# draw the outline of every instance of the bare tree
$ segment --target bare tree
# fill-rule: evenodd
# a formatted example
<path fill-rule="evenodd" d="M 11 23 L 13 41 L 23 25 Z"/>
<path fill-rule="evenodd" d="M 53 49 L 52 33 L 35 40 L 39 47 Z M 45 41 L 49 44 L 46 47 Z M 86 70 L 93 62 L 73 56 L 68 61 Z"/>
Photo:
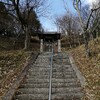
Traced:
<path fill-rule="evenodd" d="M 78 34 L 78 30 L 79 30 L 79 19 L 72 14 L 70 13 L 64 15 L 64 16 L 61 17 L 58 17 L 55 19 L 55 22 L 56 24 L 60 29 L 62 34 L 63 33 L 66 34 L 68 38 L 68 43 L 69 43 L 71 49 L 73 45 L 74 46 L 76 42 L 75 40 L 75 37 L 77 37 L 78 36 L 79 37 L 78 35 L 80 34 Z M 75 36 L 76 35 L 76 36 Z M 78 39 L 79 40 L 79 39 Z M 79 44 L 80 44 L 80 43 Z"/>
<path fill-rule="evenodd" d="M 83 33 L 85 46 L 86 54 L 87 57 L 90 56 L 90 50 L 88 45 L 89 39 L 88 37 L 89 31 L 88 32 L 90 22 L 92 17 L 93 13 L 94 12 L 99 9 L 100 9 L 100 4 L 98 7 L 94 8 L 92 8 L 87 18 L 85 23 L 84 23 L 81 13 L 82 12 L 81 7 L 82 7 L 81 4 L 81 0 L 73 0 L 73 3 L 74 7 L 76 10 L 78 14 L 80 22 L 82 33 Z"/>
<path fill-rule="evenodd" d="M 25 44 L 24 49 L 27 50 L 30 45 L 30 19 L 32 12 L 35 12 L 35 14 L 37 10 L 38 13 L 42 13 L 43 15 L 43 12 L 46 6 L 45 7 L 46 3 L 46 0 L 6 0 L 2 1 L 2 0 L 0 1 L 3 2 L 5 5 L 7 9 L 8 14 L 12 16 L 18 21 L 19 21 L 19 22 L 21 25 L 22 29 L 25 34 L 25 38 L 26 36 L 25 40 Z"/>
<path fill-rule="evenodd" d="M 99 34 L 100 35 L 99 33 L 100 29 L 100 9 L 99 9 L 94 12 L 93 13 L 92 18 L 90 31 L 92 34 L 92 39 L 94 40 L 95 37 L 97 41 L 98 39 Z M 100 1 L 97 5 L 93 5 L 93 8 L 96 8 L 99 4 L 100 6 Z"/>

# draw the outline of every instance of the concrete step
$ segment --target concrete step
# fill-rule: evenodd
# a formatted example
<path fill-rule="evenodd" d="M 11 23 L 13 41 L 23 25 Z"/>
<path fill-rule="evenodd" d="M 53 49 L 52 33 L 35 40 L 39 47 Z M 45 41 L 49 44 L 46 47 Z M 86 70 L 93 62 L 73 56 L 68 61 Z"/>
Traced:
<path fill-rule="evenodd" d="M 67 70 L 63 71 L 65 70 L 61 71 L 52 71 L 53 74 L 59 74 L 57 75 L 62 74 L 74 74 L 75 76 L 75 72 L 72 70 L 67 71 L 69 70 Z M 29 71 L 29 73 L 35 75 L 33 74 L 38 74 L 36 75 L 41 74 L 41 75 L 44 74 L 42 75 L 47 74 L 51 71 L 50 70 L 46 71 L 37 71 L 33 70 L 35 71 Z"/>
<path fill-rule="evenodd" d="M 30 79 L 26 79 L 26 82 L 30 83 L 29 82 L 31 83 L 38 82 L 36 83 L 40 82 L 42 83 L 45 82 L 43 83 L 48 82 L 49 84 L 49 79 L 34 79 L 28 78 Z M 76 80 L 74 79 L 66 79 L 68 80 L 64 79 L 57 79 L 53 78 L 52 81 L 52 83 L 55 82 L 53 83 L 57 82 L 55 83 L 62 82 L 66 82 L 64 83 L 71 82 L 76 82 Z"/>
<path fill-rule="evenodd" d="M 78 78 L 74 75 L 68 75 L 64 76 L 66 75 L 62 75 L 56 76 L 58 75 L 53 75 L 52 79 L 53 78 L 60 79 L 60 78 L 64 79 L 65 77 L 65 79 L 70 78 L 70 79 L 74 78 Z M 32 78 L 32 79 L 36 78 L 43 79 L 49 79 L 50 76 L 48 75 L 37 75 L 39 76 L 36 75 L 32 76 L 34 75 L 30 75 L 28 76 L 27 74 L 27 78 Z"/>
<path fill-rule="evenodd" d="M 64 78 L 71 77 L 75 77 L 73 78 L 77 77 L 76 74 L 75 74 L 71 72 L 65 73 L 61 72 L 63 73 L 59 72 L 61 73 L 57 72 L 53 72 L 52 75 L 52 76 L 56 78 L 57 77 L 66 77 Z M 50 72 L 36 72 L 38 73 L 34 72 L 29 72 L 27 76 L 27 77 L 34 76 L 32 77 L 40 76 L 38 77 L 42 76 L 40 77 L 45 76 L 49 76 Z"/>
<path fill-rule="evenodd" d="M 28 74 L 33 76 L 38 75 L 36 76 L 43 75 L 49 75 L 49 72 L 29 72 Z"/>
<path fill-rule="evenodd" d="M 71 65 L 67 65 L 61 64 L 53 64 L 53 68 L 63 68 L 61 67 L 66 68 L 72 68 Z"/>
<path fill-rule="evenodd" d="M 70 93 L 66 94 L 53 94 L 52 96 L 52 100 L 81 100 L 81 99 L 83 95 L 83 93 Z M 40 94 L 19 94 L 21 95 L 17 95 L 14 100 L 48 100 L 48 95 Z"/>
<path fill-rule="evenodd" d="M 53 74 L 56 75 L 63 75 L 61 74 L 67 75 L 65 74 L 70 75 L 72 74 L 75 75 L 75 72 L 73 71 L 67 71 L 63 72 L 59 71 L 55 72 L 53 70 Z M 36 75 L 34 74 L 41 75 L 49 74 L 49 71 L 41 72 L 43 71 L 40 72 L 36 71 L 38 72 L 35 71 L 31 71 L 33 72 L 29 72 L 29 74 Z"/>
<path fill-rule="evenodd" d="M 54 77 L 55 76 L 60 76 L 65 75 L 63 76 L 71 75 L 75 75 L 76 77 L 76 73 L 71 71 L 72 72 L 67 71 L 69 72 L 54 72 L 52 73 Z"/>
<path fill-rule="evenodd" d="M 53 64 L 52 87 L 52 99 L 50 100 L 81 100 L 81 98 L 85 95 L 81 92 L 83 91 L 77 78 L 76 74 L 71 65 L 68 56 L 65 54 L 60 53 L 58 54 L 54 54 Z M 44 53 L 40 54 L 35 62 L 31 67 L 28 72 L 28 74 L 25 81 L 23 82 L 16 92 L 14 100 L 48 100 L 49 88 L 49 77 L 51 65 L 50 67 L 50 60 L 51 54 L 49 51 L 48 53 Z"/>
<path fill-rule="evenodd" d="M 36 75 L 27 75 L 27 78 L 32 78 L 32 79 L 36 78 L 43 79 L 48 79 L 49 77 L 49 75 L 40 75 L 34 74 Z"/>
<path fill-rule="evenodd" d="M 58 59 L 54 58 L 53 61 L 55 63 L 64 63 L 64 62 L 68 64 L 70 63 L 69 59 Z"/>
<path fill-rule="evenodd" d="M 72 64 L 68 61 L 63 61 L 57 60 L 59 61 L 54 61 L 52 62 L 56 64 L 63 65 L 63 64 L 66 65 L 70 65 Z"/>
<path fill-rule="evenodd" d="M 29 70 L 29 72 L 34 72 L 32 73 L 37 72 L 35 73 L 40 72 L 38 73 L 49 72 L 50 71 L 50 67 L 49 69 L 45 69 L 47 68 L 40 70 L 42 69 L 36 69 L 34 68 L 33 70 Z"/>
<path fill-rule="evenodd" d="M 39 63 L 41 64 L 37 63 L 39 64 L 35 64 L 31 67 L 34 68 L 47 68 L 51 66 L 49 65 L 43 64 Z"/>
<path fill-rule="evenodd" d="M 74 78 L 78 78 L 77 77 L 76 75 L 67 73 L 68 74 L 61 73 L 63 74 L 56 73 L 58 74 L 54 73 L 53 72 L 53 77 L 58 78 L 59 77 L 67 79 L 65 78 L 72 78 L 70 77 Z"/>
<path fill-rule="evenodd" d="M 30 83 L 26 84 L 25 83 L 23 84 L 18 88 L 42 88 L 40 87 L 45 88 L 49 88 L 49 83 L 42 83 L 44 84 L 39 83 L 29 84 Z M 60 88 L 63 87 L 61 88 L 65 87 L 63 88 L 74 87 L 80 87 L 80 84 L 76 83 L 52 83 L 52 88 Z"/>
<path fill-rule="evenodd" d="M 48 94 L 49 92 L 49 88 L 22 88 L 18 89 L 18 91 L 16 93 L 16 95 L 23 94 Z M 80 87 L 76 88 L 77 87 L 73 88 L 75 87 L 71 88 L 72 87 L 68 88 L 52 88 L 52 94 L 58 93 L 62 93 L 60 94 L 65 93 L 67 94 L 68 93 L 80 93 L 81 92 L 81 88 Z"/>
<path fill-rule="evenodd" d="M 39 67 L 41 68 L 36 68 L 32 67 L 34 68 L 29 69 L 29 71 L 35 71 L 33 70 L 40 71 L 45 71 L 50 70 L 50 67 L 45 68 Z"/>
<path fill-rule="evenodd" d="M 44 64 L 48 65 L 50 62 L 50 60 L 46 61 L 46 59 L 43 60 L 45 61 L 41 60 L 34 63 L 34 64 L 38 65 L 38 64 L 42 65 L 40 64 L 44 65 Z"/>
<path fill-rule="evenodd" d="M 68 68 L 61 68 L 63 67 L 59 68 L 53 68 L 52 71 L 56 72 L 61 71 L 59 72 L 66 71 L 64 72 L 69 71 L 73 71 L 73 69 L 71 68 L 66 67 Z M 50 67 L 45 68 L 47 67 L 43 68 L 32 68 L 28 71 L 37 71 L 35 72 L 40 71 L 48 71 L 52 68 Z"/>
<path fill-rule="evenodd" d="M 46 94 L 46 96 L 49 92 L 49 88 L 19 88 L 17 92 L 16 93 L 17 95 L 22 94 Z"/>
<path fill-rule="evenodd" d="M 46 66 L 46 64 L 43 64 L 39 63 L 41 64 L 37 63 L 39 64 L 34 64 L 32 68 L 46 68 L 50 67 L 50 66 L 49 62 Z M 61 67 L 66 68 L 72 68 L 71 65 L 67 65 L 59 64 L 53 64 L 53 68 L 63 68 Z"/>
<path fill-rule="evenodd" d="M 19 94 L 21 95 L 16 95 L 14 98 L 14 100 L 47 100 L 48 99 L 48 95 L 46 94 L 47 95 L 41 94 Z"/>
<path fill-rule="evenodd" d="M 70 72 L 74 70 L 70 68 L 62 69 L 56 69 L 58 68 L 54 69 L 51 71 L 56 72 L 68 72 L 69 71 Z"/>
<path fill-rule="evenodd" d="M 54 59 L 64 59 L 69 60 L 69 59 L 68 55 L 67 57 L 61 56 L 53 56 Z"/>

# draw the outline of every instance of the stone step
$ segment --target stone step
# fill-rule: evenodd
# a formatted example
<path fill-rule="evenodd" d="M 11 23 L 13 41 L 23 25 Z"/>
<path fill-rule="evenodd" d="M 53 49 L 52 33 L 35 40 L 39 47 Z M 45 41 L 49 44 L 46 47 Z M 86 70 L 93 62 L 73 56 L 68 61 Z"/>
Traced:
<path fill-rule="evenodd" d="M 62 60 L 64 61 L 60 60 L 53 61 L 54 64 L 64 65 L 62 64 L 67 65 L 71 65 L 71 63 L 70 62 L 66 60 L 67 61 Z"/>
<path fill-rule="evenodd" d="M 83 95 L 83 93 L 68 93 L 66 94 L 52 94 L 52 100 L 81 100 L 81 99 Z M 48 95 L 40 94 L 19 94 L 21 95 L 17 95 L 14 100 L 48 100 Z"/>
<path fill-rule="evenodd" d="M 37 70 L 36 68 L 36 71 L 34 67 L 34 70 L 31 70 L 27 73 L 31 74 L 30 73 L 34 74 L 35 73 L 39 74 L 40 73 L 49 73 L 50 71 L 50 69 L 46 70 L 45 69 L 43 70 Z"/>
<path fill-rule="evenodd" d="M 47 73 L 41 73 L 43 74 L 39 73 L 35 74 L 37 73 L 30 73 L 26 76 L 28 77 L 32 76 L 36 78 L 37 76 L 37 78 L 40 77 L 45 76 L 49 76 L 50 73 L 49 72 Z"/>
<path fill-rule="evenodd" d="M 69 75 L 62 75 L 64 74 L 60 75 L 55 75 L 55 73 L 52 77 L 52 78 L 59 79 L 77 79 L 77 77 L 76 76 L 72 76 L 68 74 Z"/>
<path fill-rule="evenodd" d="M 64 68 L 60 67 L 62 68 L 52 68 L 52 72 L 53 70 L 54 72 L 57 71 L 55 72 L 60 71 L 62 72 L 63 71 L 73 71 L 73 69 L 71 68 L 67 68 L 69 67 Z M 48 68 L 44 67 L 46 68 L 32 68 L 28 71 L 37 71 L 35 72 L 40 71 L 49 71 L 51 68 L 52 67 L 46 67 Z"/>
<path fill-rule="evenodd" d="M 37 69 L 39 70 L 35 69 L 34 70 L 30 70 L 29 73 L 33 73 L 31 72 L 36 73 L 46 73 L 50 72 L 50 69 L 49 69 L 44 70 L 46 69 L 42 70 Z"/>
<path fill-rule="evenodd" d="M 39 63 L 35 63 L 34 62 L 33 67 L 46 67 L 51 64 L 48 62 L 49 63 L 38 62 Z"/>
<path fill-rule="evenodd" d="M 69 59 L 55 59 L 54 57 L 53 62 L 56 63 L 60 63 L 58 64 L 62 63 L 65 63 L 70 64 L 70 63 Z"/>
<path fill-rule="evenodd" d="M 39 82 L 44 83 L 48 82 L 49 84 L 49 79 L 33 79 L 29 78 L 31 79 L 26 79 L 26 82 L 29 83 L 37 83 L 35 82 L 39 83 L 37 82 L 41 83 Z M 52 79 L 52 84 L 54 81 L 54 83 L 58 82 L 56 83 L 60 82 L 64 82 L 66 83 L 69 82 L 73 82 L 71 83 L 76 82 L 78 82 L 74 79 L 54 79 L 56 78 Z"/>
<path fill-rule="evenodd" d="M 72 71 L 74 70 L 70 67 L 67 67 L 55 68 L 53 66 L 53 71 Z"/>
<path fill-rule="evenodd" d="M 51 67 L 46 67 L 34 68 L 34 65 L 33 67 L 28 70 L 30 71 L 31 70 L 35 70 L 33 69 L 38 70 L 49 70 L 50 68 Z"/>
<path fill-rule="evenodd" d="M 67 55 L 66 54 L 58 53 L 60 54 L 56 53 L 58 54 L 54 54 L 53 62 L 53 66 L 52 71 L 53 69 L 52 82 L 52 99 L 50 100 L 81 100 L 81 98 L 85 95 L 81 92 L 83 91 L 78 80 L 75 72 L 72 67 L 70 63 L 70 61 Z M 50 61 L 51 53 L 49 52 L 46 53 L 41 53 L 38 57 L 34 64 L 31 67 L 28 72 L 27 77 L 26 75 L 26 79 L 21 85 L 16 92 L 14 100 L 48 100 L 49 88 L 49 77 L 51 65 L 50 67 Z"/>
<path fill-rule="evenodd" d="M 69 74 L 67 73 L 71 74 L 75 74 L 75 72 L 74 71 L 70 69 L 71 70 L 60 70 L 62 71 L 58 70 L 52 70 L 52 72 L 56 74 L 56 73 L 63 74 L 64 73 L 65 74 Z M 49 73 L 50 72 L 50 68 L 49 70 L 44 70 L 40 71 L 42 70 L 37 70 L 33 69 L 35 70 L 30 70 L 29 73 L 38 73 L 36 74 L 41 73 L 39 74 L 45 73 Z"/>
<path fill-rule="evenodd" d="M 53 76 L 60 76 L 64 75 L 62 76 L 73 75 L 71 76 L 75 75 L 76 77 L 76 73 L 74 72 L 65 72 L 67 73 L 63 72 L 62 73 L 60 72 L 53 72 L 53 74 L 52 72 Z"/>
<path fill-rule="evenodd" d="M 66 68 L 72 68 L 72 66 L 70 65 L 58 64 L 53 64 L 53 68 L 63 68 L 61 67 Z"/>
<path fill-rule="evenodd" d="M 49 68 L 45 69 L 47 68 L 40 70 L 42 69 L 37 68 L 39 69 L 35 69 L 35 67 L 33 70 L 29 70 L 29 72 L 49 72 L 50 70 L 50 68 L 48 69 Z"/>
<path fill-rule="evenodd" d="M 45 61 L 47 60 L 46 59 L 42 60 L 44 59 L 40 60 L 34 63 L 35 64 L 44 64 L 48 65 L 50 62 L 50 60 Z"/>
<path fill-rule="evenodd" d="M 62 73 L 60 72 L 52 72 L 52 76 L 55 77 L 77 77 L 75 73 L 73 72 L 65 72 L 67 73 L 63 72 Z M 27 76 L 49 76 L 50 72 L 49 71 L 47 72 L 29 72 Z"/>
<path fill-rule="evenodd" d="M 60 59 L 64 60 L 69 61 L 69 58 L 67 57 L 54 57 L 54 60 L 59 59 Z"/>
<path fill-rule="evenodd" d="M 23 94 L 46 94 L 46 96 L 49 92 L 49 88 L 20 88 L 16 91 L 16 95 Z"/>
<path fill-rule="evenodd" d="M 73 72 L 73 70 L 71 69 L 66 69 L 64 70 L 53 70 L 51 71 L 56 72 L 60 73 L 60 72 L 64 73 L 69 72 Z"/>
<path fill-rule="evenodd" d="M 37 66 L 43 66 L 43 65 L 45 66 L 48 65 L 46 66 L 50 65 L 50 61 L 44 62 L 46 61 L 38 61 L 40 62 L 36 62 L 32 65 Z"/>
<path fill-rule="evenodd" d="M 30 68 L 30 70 L 34 70 L 35 69 L 39 70 L 46 69 L 44 70 L 49 69 L 51 68 L 49 66 L 45 67 L 41 67 L 41 65 L 38 69 L 38 66 L 34 66 Z"/>
<path fill-rule="evenodd" d="M 31 84 L 27 83 L 29 84 L 24 84 L 26 83 L 22 84 L 19 88 L 42 88 L 40 87 L 45 88 L 49 88 L 49 83 L 44 83 L 42 84 L 40 83 L 36 84 L 38 83 Z M 74 87 L 80 87 L 80 84 L 78 83 L 52 83 L 52 88 L 56 88 L 54 87 L 59 88 L 63 87 L 61 88 L 65 87 L 63 88 Z"/>
<path fill-rule="evenodd" d="M 66 57 L 61 56 L 57 57 L 54 57 L 54 59 L 61 59 L 68 60 L 69 62 L 69 57 Z"/>
<path fill-rule="evenodd" d="M 19 94 L 21 95 L 16 95 L 14 98 L 14 100 L 47 100 L 48 96 L 49 95 L 39 94 Z"/>
<path fill-rule="evenodd" d="M 41 60 L 47 60 L 51 57 L 43 56 L 38 56 L 37 60 L 36 61 L 36 62 Z M 43 59 L 43 58 L 44 58 L 45 59 Z"/>
<path fill-rule="evenodd" d="M 61 71 L 55 72 L 53 70 L 52 74 L 53 72 L 53 75 L 63 75 L 61 74 L 67 75 L 71 75 L 71 74 L 75 75 L 75 72 L 74 71 L 70 71 L 62 72 Z M 40 72 L 36 71 L 38 72 L 35 71 L 33 71 L 31 72 L 28 73 L 32 75 L 37 75 L 35 74 L 40 75 L 48 75 L 49 73 L 49 71 L 41 72 L 43 71 Z"/>
<path fill-rule="evenodd" d="M 48 94 L 49 92 L 49 88 L 22 88 L 18 89 L 16 93 L 17 95 L 22 94 Z M 71 88 L 52 88 L 52 94 L 57 93 L 62 93 L 60 94 L 65 93 L 67 94 L 68 93 L 80 93 L 82 89 L 83 88 L 77 87 L 79 88 L 74 87 L 76 88 L 72 87 L 73 88 L 69 87 Z"/>
<path fill-rule="evenodd" d="M 59 79 L 60 78 L 64 79 L 65 77 L 65 79 L 70 78 L 70 79 L 74 78 L 78 78 L 74 75 L 68 75 L 64 76 L 66 75 L 62 75 L 56 76 L 58 75 L 53 75 L 52 79 L 53 78 Z M 39 78 L 45 79 L 43 78 L 47 79 L 51 76 L 47 75 L 36 75 L 32 76 L 34 75 L 30 75 L 28 76 L 27 74 L 27 78 L 32 78 L 32 79 L 37 78 L 41 79 Z"/>
<path fill-rule="evenodd" d="M 35 64 L 31 67 L 34 68 L 47 68 L 51 66 L 49 65 L 43 64 L 39 63 L 41 64 Z"/>
<path fill-rule="evenodd" d="M 41 57 L 37 57 L 39 58 L 34 62 L 42 61 L 40 60 L 44 61 L 48 61 L 50 58 L 51 57 L 42 56 Z"/>
<path fill-rule="evenodd" d="M 30 78 L 35 79 L 33 78 L 45 79 L 43 78 L 47 79 L 51 76 L 47 75 L 27 75 L 27 78 Z"/>
<path fill-rule="evenodd" d="M 49 62 L 46 66 L 46 64 L 43 64 L 39 63 L 41 64 L 37 63 L 39 64 L 35 64 L 31 67 L 34 68 L 46 68 L 50 67 L 50 66 Z M 72 68 L 71 65 L 66 65 L 58 64 L 60 65 L 56 64 L 53 64 L 53 68 L 63 68 L 61 67 L 66 68 Z"/>
<path fill-rule="evenodd" d="M 59 77 L 67 79 L 65 78 L 72 78 L 70 77 L 74 78 L 77 78 L 77 76 L 73 74 L 68 74 L 70 73 L 65 74 L 63 73 L 59 75 L 59 74 L 60 73 L 56 74 L 54 72 L 52 77 L 58 78 Z"/>

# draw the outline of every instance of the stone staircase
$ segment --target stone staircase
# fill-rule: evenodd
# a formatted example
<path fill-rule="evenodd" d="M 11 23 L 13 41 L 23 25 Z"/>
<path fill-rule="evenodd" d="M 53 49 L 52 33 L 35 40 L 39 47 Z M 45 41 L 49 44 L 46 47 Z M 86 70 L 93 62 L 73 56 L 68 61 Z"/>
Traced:
<path fill-rule="evenodd" d="M 25 80 L 22 83 L 16 92 L 14 97 L 13 100 L 48 100 L 49 94 L 49 83 L 50 65 L 50 58 L 51 54 L 50 52 L 46 52 L 39 55 L 36 61 L 33 65 L 29 70 Z M 77 78 L 75 72 L 71 66 L 69 59 L 67 55 L 62 53 L 58 53 L 60 54 L 54 54 L 53 63 L 53 67 L 52 84 L 52 100 L 81 100 L 84 95 L 83 91 L 80 85 L 80 83 Z"/>

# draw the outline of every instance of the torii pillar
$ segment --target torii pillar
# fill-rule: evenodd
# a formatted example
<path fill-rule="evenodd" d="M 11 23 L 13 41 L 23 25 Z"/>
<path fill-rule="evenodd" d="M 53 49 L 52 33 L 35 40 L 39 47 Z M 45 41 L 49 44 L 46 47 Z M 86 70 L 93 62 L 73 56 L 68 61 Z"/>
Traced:
<path fill-rule="evenodd" d="M 43 50 L 43 39 L 40 39 L 40 51 L 42 54 Z"/>
<path fill-rule="evenodd" d="M 62 40 L 58 39 L 58 52 L 61 52 L 61 41 Z"/>

